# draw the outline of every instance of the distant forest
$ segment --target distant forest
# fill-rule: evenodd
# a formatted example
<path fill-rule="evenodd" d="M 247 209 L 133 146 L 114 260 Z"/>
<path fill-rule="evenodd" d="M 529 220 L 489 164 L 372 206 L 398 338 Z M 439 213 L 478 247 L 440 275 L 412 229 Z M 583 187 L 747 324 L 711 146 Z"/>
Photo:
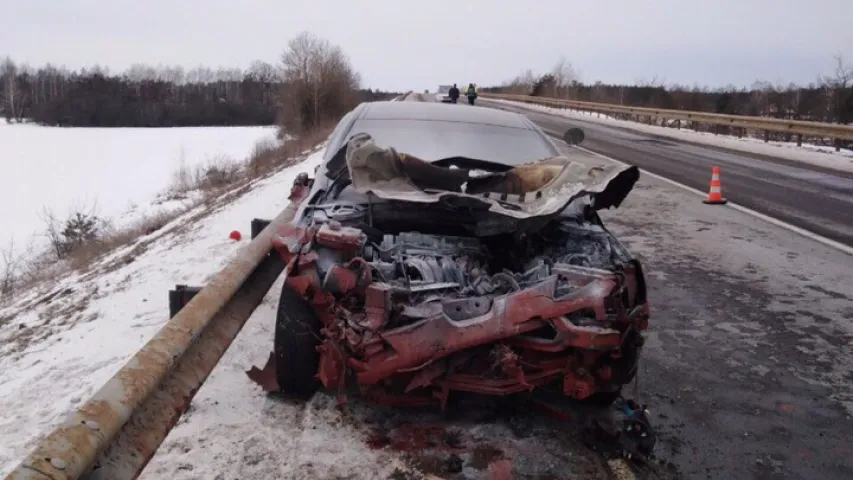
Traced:
<path fill-rule="evenodd" d="M 273 125 L 279 122 L 279 101 L 284 83 L 282 75 L 277 68 L 267 62 L 255 61 L 245 72 L 238 69 L 213 69 L 202 67 L 186 70 L 180 67 L 154 67 L 136 64 L 122 74 L 111 74 L 101 67 L 73 71 L 48 65 L 37 68 L 16 65 L 12 58 L 0 61 L 0 115 L 10 122 L 26 119 L 46 126 L 91 127 L 156 127 Z M 398 94 L 368 89 L 357 89 L 357 101 L 372 101 L 390 98 Z"/>
<path fill-rule="evenodd" d="M 483 92 L 508 93 L 563 98 L 572 100 L 632 106 L 687 110 L 740 115 L 765 116 L 778 118 L 848 124 L 853 123 L 853 65 L 846 63 L 841 56 L 835 58 L 835 69 L 828 75 L 816 76 L 816 81 L 808 85 L 780 84 L 758 81 L 748 88 L 728 87 L 714 89 L 702 86 L 666 85 L 661 80 L 639 81 L 634 85 L 612 85 L 599 82 L 585 84 L 580 81 L 571 64 L 563 58 L 549 72 L 536 74 L 528 70 L 499 86 L 482 88 Z"/>

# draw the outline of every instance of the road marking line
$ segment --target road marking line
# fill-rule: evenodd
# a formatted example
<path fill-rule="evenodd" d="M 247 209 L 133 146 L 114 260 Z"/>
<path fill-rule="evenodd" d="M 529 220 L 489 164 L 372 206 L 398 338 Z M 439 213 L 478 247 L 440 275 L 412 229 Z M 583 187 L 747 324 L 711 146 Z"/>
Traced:
<path fill-rule="evenodd" d="M 853 256 L 853 247 L 817 234 L 775 218 L 729 201 L 724 207 L 728 207 L 792 232 L 830 247 L 838 250 L 849 255 Z M 643 169 L 639 170 L 644 174 L 701 197 L 706 197 L 707 193 L 693 188 L 670 179 Z M 590 150 L 584 147 L 576 145 L 568 145 L 591 154 L 621 165 L 630 166 L 629 164 L 605 155 Z"/>

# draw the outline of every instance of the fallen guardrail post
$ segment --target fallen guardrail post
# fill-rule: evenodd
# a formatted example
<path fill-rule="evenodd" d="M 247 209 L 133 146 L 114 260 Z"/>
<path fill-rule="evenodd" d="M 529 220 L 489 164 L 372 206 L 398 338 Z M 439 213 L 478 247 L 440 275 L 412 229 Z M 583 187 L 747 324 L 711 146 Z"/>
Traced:
<path fill-rule="evenodd" d="M 281 226 L 291 221 L 307 189 L 294 185 L 290 205 L 273 220 L 196 294 L 107 383 L 51 433 L 7 476 L 6 480 L 61 480 L 78 478 L 120 480 L 136 478 L 189 405 L 194 396 L 284 268 L 279 256 L 271 254 L 271 239 Z"/>

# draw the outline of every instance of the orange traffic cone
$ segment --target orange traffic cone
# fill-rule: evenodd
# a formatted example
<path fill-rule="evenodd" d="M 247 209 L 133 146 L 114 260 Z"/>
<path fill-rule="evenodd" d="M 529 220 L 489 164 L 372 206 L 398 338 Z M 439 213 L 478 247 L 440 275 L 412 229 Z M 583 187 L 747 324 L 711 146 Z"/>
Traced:
<path fill-rule="evenodd" d="M 702 202 L 706 204 L 717 204 L 721 205 L 727 203 L 727 199 L 724 198 L 721 193 L 721 185 L 719 167 L 715 166 L 712 171 L 712 177 L 710 185 L 710 188 L 707 199 Z"/>

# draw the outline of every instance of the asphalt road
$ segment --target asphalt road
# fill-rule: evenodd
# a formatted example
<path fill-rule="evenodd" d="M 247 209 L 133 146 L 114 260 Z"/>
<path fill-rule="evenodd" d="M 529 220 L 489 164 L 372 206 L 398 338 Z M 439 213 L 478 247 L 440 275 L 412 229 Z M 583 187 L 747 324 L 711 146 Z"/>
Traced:
<path fill-rule="evenodd" d="M 704 205 L 696 195 L 648 176 L 642 178 L 621 208 L 601 213 L 606 224 L 645 265 L 653 312 L 639 380 L 640 400 L 649 404 L 660 437 L 656 453 L 681 478 L 756 478 L 834 479 L 853 478 L 853 445 L 850 440 L 853 429 L 853 323 L 853 256 L 730 208 Z M 599 165 L 602 158 L 574 149 L 574 157 Z"/>
<path fill-rule="evenodd" d="M 853 246 L 853 173 L 845 173 L 786 160 L 687 143 L 621 128 L 586 122 L 481 100 L 480 105 L 522 112 L 548 133 L 561 138 L 564 131 L 573 126 L 584 128 L 586 136 L 582 146 L 597 153 L 628 163 L 701 191 L 707 191 L 713 166 L 720 166 L 723 193 L 730 201 L 839 242 Z"/>
<path fill-rule="evenodd" d="M 653 314 L 639 382 L 641 400 L 648 403 L 660 436 L 657 452 L 670 473 L 686 478 L 757 478 L 834 479 L 853 478 L 853 357 L 853 256 L 730 208 L 704 205 L 695 194 L 645 175 L 620 209 L 601 213 L 605 222 L 646 265 Z M 620 129 L 525 111 L 537 124 L 557 135 L 570 126 L 581 126 L 588 133 L 583 147 L 705 191 L 713 164 L 721 166 L 724 194 L 732 201 L 853 246 L 853 179 L 841 173 L 774 159 L 685 144 Z M 565 147 L 576 158 L 596 165 L 605 160 L 582 150 Z"/>

